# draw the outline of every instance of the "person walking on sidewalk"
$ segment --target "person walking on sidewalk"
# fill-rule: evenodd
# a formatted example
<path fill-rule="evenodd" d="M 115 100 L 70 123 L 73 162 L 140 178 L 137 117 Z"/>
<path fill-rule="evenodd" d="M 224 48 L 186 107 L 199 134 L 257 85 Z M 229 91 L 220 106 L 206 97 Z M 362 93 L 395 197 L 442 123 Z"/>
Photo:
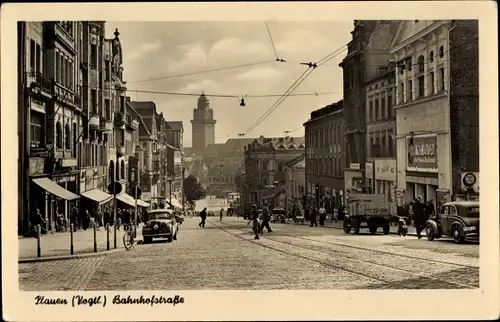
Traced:
<path fill-rule="evenodd" d="M 317 219 L 316 219 L 318 211 L 317 210 L 315 207 L 313 207 L 310 212 L 310 227 L 317 226 L 318 226 Z"/>
<path fill-rule="evenodd" d="M 222 221 L 223 217 L 223 210 L 224 212 L 223 206 L 220 211 L 220 221 Z"/>
<path fill-rule="evenodd" d="M 259 224 L 258 219 L 259 215 L 257 210 L 257 206 L 254 204 L 253 203 L 252 208 L 250 215 L 250 219 L 247 224 L 248 226 L 252 221 L 252 230 L 254 233 L 255 234 L 254 239 L 260 239 L 259 236 Z"/>
<path fill-rule="evenodd" d="M 40 209 L 36 209 L 33 215 L 32 220 L 32 229 L 35 233 L 36 232 L 36 228 L 39 224 L 40 225 L 41 229 L 40 233 L 45 232 L 46 232 L 46 230 L 44 226 L 46 225 L 46 222 L 42 215 L 40 211 Z"/>
<path fill-rule="evenodd" d="M 207 208 L 205 207 L 200 213 L 199 215 L 201 219 L 200 223 L 199 224 L 200 227 L 205 228 L 206 219 L 207 215 Z"/>
<path fill-rule="evenodd" d="M 426 213 L 426 207 L 422 202 L 422 197 L 419 195 L 415 201 L 413 206 L 413 210 L 415 218 L 415 225 L 418 238 L 418 239 L 422 239 L 421 233 L 424 228 L 426 219 L 425 217 Z"/>
<path fill-rule="evenodd" d="M 323 227 L 325 223 L 326 217 L 326 210 L 323 205 L 322 205 L 320 209 L 319 210 L 319 214 L 320 226 L 322 226 Z"/>

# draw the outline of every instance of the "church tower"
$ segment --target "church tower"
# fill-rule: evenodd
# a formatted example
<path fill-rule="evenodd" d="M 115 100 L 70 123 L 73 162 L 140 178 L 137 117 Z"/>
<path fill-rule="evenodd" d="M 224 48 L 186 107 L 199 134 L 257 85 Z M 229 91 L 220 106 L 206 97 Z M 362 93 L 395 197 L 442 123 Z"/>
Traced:
<path fill-rule="evenodd" d="M 215 128 L 216 120 L 214 120 L 213 111 L 210 107 L 209 102 L 203 92 L 198 100 L 197 108 L 194 109 L 193 114 L 193 120 L 191 120 L 192 126 L 192 146 L 195 153 L 202 153 L 209 144 L 215 144 Z"/>

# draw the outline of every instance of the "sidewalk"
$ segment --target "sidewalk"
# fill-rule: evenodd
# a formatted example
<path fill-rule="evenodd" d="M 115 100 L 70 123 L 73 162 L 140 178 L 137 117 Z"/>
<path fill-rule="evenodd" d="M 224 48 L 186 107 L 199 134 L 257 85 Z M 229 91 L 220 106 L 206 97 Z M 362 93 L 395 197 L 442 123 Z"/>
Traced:
<path fill-rule="evenodd" d="M 324 227 L 329 228 L 339 229 L 343 229 L 343 222 L 339 220 L 338 222 L 334 222 L 334 221 L 328 219 L 325 223 Z M 408 226 L 408 235 L 412 236 L 416 236 L 416 229 L 413 225 L 409 225 L 411 226 Z M 393 225 L 391 226 L 390 227 L 390 233 L 393 234 L 397 234 L 398 227 L 397 225 Z M 295 225 L 309 225 L 309 222 L 304 221 L 304 223 L 303 224 L 299 222 Z M 368 228 L 366 228 L 362 227 L 361 232 L 368 232 Z M 381 233 L 383 229 L 379 228 L 376 233 Z M 294 222 L 290 220 L 291 221 L 287 221 L 287 224 L 294 224 Z M 319 219 L 318 221 L 317 220 L 319 226 Z M 352 234 L 353 230 L 351 230 Z"/>
<path fill-rule="evenodd" d="M 70 255 L 70 231 L 66 232 L 59 232 L 52 234 L 42 235 L 40 244 L 41 250 L 41 257 L 63 256 Z M 93 229 L 80 230 L 73 233 L 73 241 L 74 255 L 79 255 L 89 253 L 94 253 L 94 236 Z M 37 238 L 18 238 L 19 259 L 37 258 Z M 102 227 L 96 232 L 97 252 L 102 252 L 107 250 L 107 238 L 106 229 Z M 123 240 L 124 231 L 123 227 L 116 233 L 117 243 L 117 249 L 124 249 Z M 114 230 L 111 226 L 109 235 L 110 245 L 110 250 L 114 250 Z M 140 225 L 137 232 L 137 240 L 143 239 L 140 235 Z"/>

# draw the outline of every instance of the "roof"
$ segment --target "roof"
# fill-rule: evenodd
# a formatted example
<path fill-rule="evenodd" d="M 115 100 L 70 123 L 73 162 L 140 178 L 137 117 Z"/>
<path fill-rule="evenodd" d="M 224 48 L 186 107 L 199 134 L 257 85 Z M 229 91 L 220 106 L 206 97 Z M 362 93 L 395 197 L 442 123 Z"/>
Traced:
<path fill-rule="evenodd" d="M 156 116 L 156 106 L 154 102 L 150 101 L 131 101 L 129 103 L 143 119 L 144 124 L 149 133 L 148 137 L 149 136 L 154 132 L 152 130 L 153 126 L 153 120 Z M 146 135 L 145 131 L 144 133 L 144 130 L 142 134 L 140 130 L 140 135 Z"/>
<path fill-rule="evenodd" d="M 303 154 L 288 161 L 284 162 L 284 165 L 287 167 L 291 167 L 299 163 L 305 159 L 305 155 L 303 152 Z"/>
<path fill-rule="evenodd" d="M 139 123 L 139 135 L 144 137 L 150 137 L 151 135 L 151 133 L 144 120 L 142 117 L 133 106 L 131 103 L 132 102 L 126 102 L 126 106 L 130 112 L 131 111 L 134 115 L 135 114 L 138 119 Z"/>
<path fill-rule="evenodd" d="M 253 141 L 248 147 L 265 147 L 263 146 L 271 147 L 276 150 L 299 150 L 305 148 L 305 141 L 304 137 L 280 137 L 266 138 L 262 136 Z"/>
<path fill-rule="evenodd" d="M 167 130 L 181 130 L 179 131 L 183 132 L 183 122 L 181 121 L 166 121 L 167 126 Z"/>
<path fill-rule="evenodd" d="M 245 146 L 246 146 L 256 140 L 255 138 L 230 138 L 225 143 L 221 143 L 209 144 L 206 148 L 204 154 L 209 155 L 217 155 L 221 157 L 229 156 L 232 152 L 233 155 L 243 154 Z"/>
<path fill-rule="evenodd" d="M 340 100 L 340 101 L 333 103 L 319 109 L 315 110 L 310 113 L 310 119 L 304 123 L 304 125 L 308 124 L 319 119 L 321 119 L 325 117 L 337 114 L 343 111 L 343 100 Z"/>

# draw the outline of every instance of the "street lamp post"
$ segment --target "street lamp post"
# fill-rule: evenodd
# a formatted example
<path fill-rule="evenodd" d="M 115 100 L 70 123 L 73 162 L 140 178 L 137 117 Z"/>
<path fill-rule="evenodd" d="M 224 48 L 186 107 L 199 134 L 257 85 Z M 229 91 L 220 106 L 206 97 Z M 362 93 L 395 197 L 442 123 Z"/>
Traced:
<path fill-rule="evenodd" d="M 168 178 L 169 188 L 169 202 L 172 207 L 172 178 L 170 177 Z"/>

